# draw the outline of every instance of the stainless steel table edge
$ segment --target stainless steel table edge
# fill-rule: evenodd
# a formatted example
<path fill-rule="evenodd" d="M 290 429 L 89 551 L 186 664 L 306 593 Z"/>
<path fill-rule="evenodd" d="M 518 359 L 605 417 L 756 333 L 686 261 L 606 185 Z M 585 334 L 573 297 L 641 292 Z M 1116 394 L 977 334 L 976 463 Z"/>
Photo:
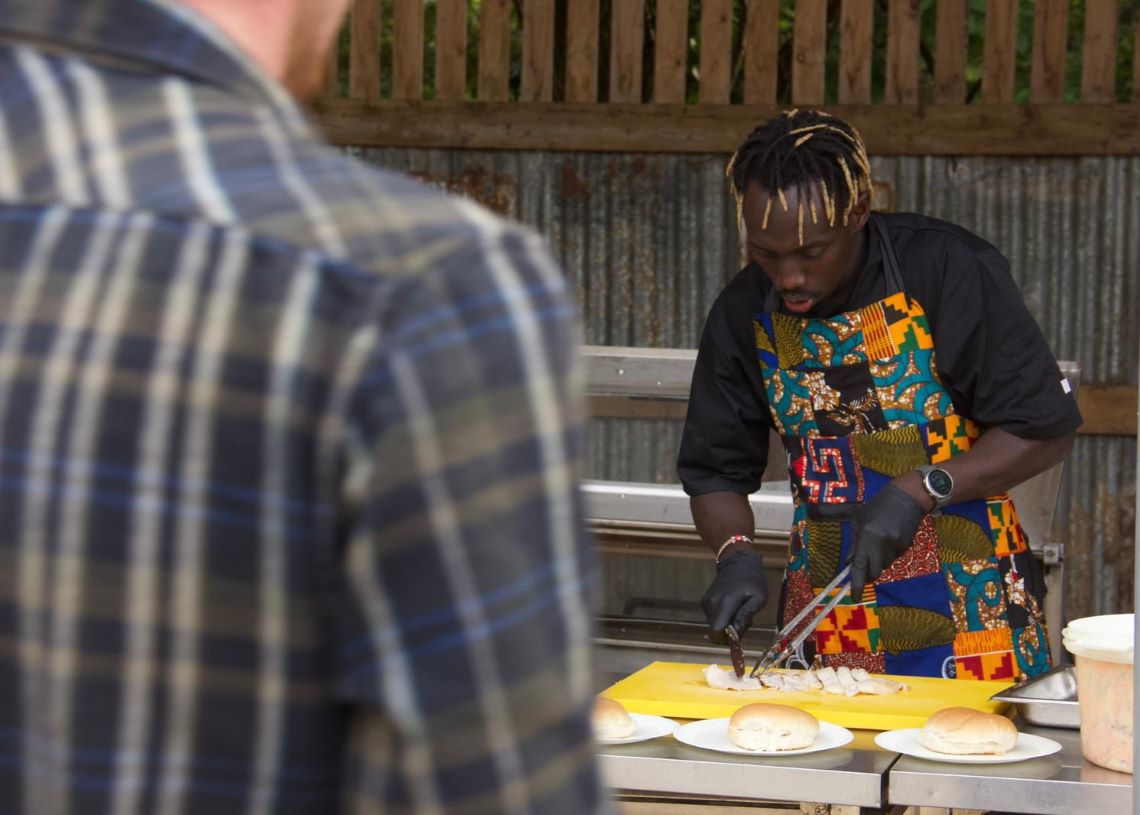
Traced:
<path fill-rule="evenodd" d="M 1083 759 L 1077 731 L 1059 728 L 1028 727 L 1021 723 L 1018 728 L 1023 732 L 1044 736 L 1062 744 L 1062 750 L 1054 755 L 1014 763 L 981 765 L 944 763 L 902 756 L 891 766 L 887 778 L 888 803 L 897 806 L 923 806 L 1044 815 L 1079 815 L 1083 813 L 1127 813 L 1132 811 L 1132 776 L 1098 767 Z"/>
<path fill-rule="evenodd" d="M 618 747 L 604 746 L 599 749 L 603 776 L 614 791 L 670 793 L 761 801 L 819 803 L 879 808 L 885 804 L 887 771 L 899 754 L 871 749 L 838 748 L 818 753 L 774 759 L 719 753 L 681 744 L 670 736 L 648 742 Z"/>

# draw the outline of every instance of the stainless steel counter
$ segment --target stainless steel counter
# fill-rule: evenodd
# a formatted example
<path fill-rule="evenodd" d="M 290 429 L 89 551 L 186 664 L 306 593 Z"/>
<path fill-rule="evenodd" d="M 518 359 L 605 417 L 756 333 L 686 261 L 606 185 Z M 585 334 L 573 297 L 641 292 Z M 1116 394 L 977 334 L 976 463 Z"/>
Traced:
<path fill-rule="evenodd" d="M 1080 815 L 1087 813 L 1114 815 L 1132 812 L 1132 776 L 1099 767 L 1084 760 L 1081 752 L 1078 730 L 1030 727 L 1019 722 L 1019 730 L 1050 738 L 1062 744 L 1061 752 L 1042 758 L 1007 764 L 986 765 L 946 764 L 902 756 L 891 766 L 887 780 L 889 804 L 987 810 L 1038 815 Z"/>
<path fill-rule="evenodd" d="M 845 747 L 824 752 L 784 758 L 750 757 L 705 750 L 684 745 L 670 736 L 636 744 L 602 747 L 601 763 L 606 777 L 612 789 L 659 793 L 674 793 L 718 799 L 823 803 L 879 808 L 886 802 L 884 786 L 885 775 L 897 754 L 881 751 L 874 745 L 872 732 L 855 730 L 855 739 Z"/>
<path fill-rule="evenodd" d="M 797 757 L 771 758 L 718 753 L 682 745 L 670 736 L 636 744 L 601 747 L 601 764 L 611 788 L 641 793 L 676 794 L 711 800 L 783 801 L 879 808 L 889 805 L 920 806 L 1041 815 L 1115 814 L 1131 812 L 1132 776 L 1100 768 L 1083 760 L 1077 730 L 1027 727 L 1020 722 L 1019 729 L 1060 741 L 1063 750 L 1053 756 L 1008 764 L 984 765 L 954 764 L 924 761 L 881 750 L 874 743 L 874 731 L 854 731 L 855 739 L 845 748 Z"/>

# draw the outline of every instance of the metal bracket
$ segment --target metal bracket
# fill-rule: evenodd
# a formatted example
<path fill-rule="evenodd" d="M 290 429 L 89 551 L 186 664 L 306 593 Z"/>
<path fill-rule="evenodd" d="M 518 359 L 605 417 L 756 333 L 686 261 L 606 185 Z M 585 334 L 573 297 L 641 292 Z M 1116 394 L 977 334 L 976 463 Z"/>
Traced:
<path fill-rule="evenodd" d="M 1060 543 L 1045 543 L 1041 548 L 1043 562 L 1047 565 L 1057 565 L 1064 561 L 1064 545 Z"/>

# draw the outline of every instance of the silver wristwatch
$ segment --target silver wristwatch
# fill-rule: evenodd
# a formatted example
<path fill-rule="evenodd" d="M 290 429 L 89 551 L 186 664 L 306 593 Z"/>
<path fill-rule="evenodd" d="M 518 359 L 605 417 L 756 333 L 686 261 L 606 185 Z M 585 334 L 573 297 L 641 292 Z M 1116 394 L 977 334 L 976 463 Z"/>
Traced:
<path fill-rule="evenodd" d="M 932 512 L 936 512 L 951 501 L 954 485 L 953 477 L 945 470 L 935 465 L 925 465 L 917 468 L 924 490 L 936 501 Z"/>

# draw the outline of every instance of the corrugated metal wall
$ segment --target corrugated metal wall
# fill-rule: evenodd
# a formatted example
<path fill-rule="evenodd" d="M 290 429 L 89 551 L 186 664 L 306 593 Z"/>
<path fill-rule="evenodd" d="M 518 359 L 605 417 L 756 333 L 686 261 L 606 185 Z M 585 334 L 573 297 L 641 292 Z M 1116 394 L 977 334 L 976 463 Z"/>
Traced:
<path fill-rule="evenodd" d="M 695 347 L 707 308 L 725 282 L 739 268 L 735 209 L 722 175 L 726 156 L 380 149 L 354 151 L 371 163 L 417 175 L 471 196 L 542 231 L 577 288 L 589 343 L 651 347 Z M 895 157 L 872 159 L 882 205 L 892 209 L 919 211 L 964 225 L 994 243 L 1008 256 L 1022 292 L 1058 357 L 1080 361 L 1084 384 L 1136 384 L 1140 314 L 1140 157 L 999 159 L 994 158 Z M 1056 539 L 1066 544 L 1068 617 L 1131 610 L 1136 437 L 1080 437 L 1068 465 L 1056 518 Z M 590 477 L 670 483 L 679 428 L 675 422 L 603 420 L 593 423 Z"/>

